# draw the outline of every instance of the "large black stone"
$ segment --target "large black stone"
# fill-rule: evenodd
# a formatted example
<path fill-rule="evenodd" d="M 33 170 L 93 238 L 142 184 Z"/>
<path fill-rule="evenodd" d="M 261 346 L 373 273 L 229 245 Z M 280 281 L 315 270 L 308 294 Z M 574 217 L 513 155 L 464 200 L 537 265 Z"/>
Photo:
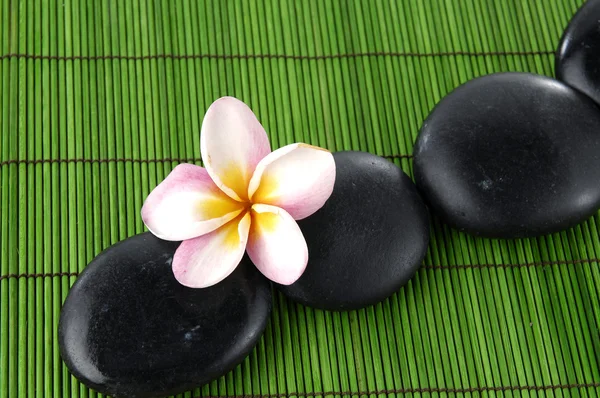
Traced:
<path fill-rule="evenodd" d="M 309 259 L 307 269 L 298 281 L 289 286 L 278 286 L 285 295 L 303 304 L 313 307 L 331 310 L 343 310 L 356 309 L 377 303 L 400 289 L 418 270 L 426 253 L 429 239 L 429 220 L 427 210 L 409 177 L 393 164 L 382 158 L 371 154 L 359 152 L 340 152 L 334 154 L 336 166 L 336 178 L 333 194 L 321 210 L 299 223 L 308 245 Z"/>
<path fill-rule="evenodd" d="M 271 307 L 270 284 L 247 259 L 225 280 L 211 288 L 193 289 L 182 286 L 174 278 L 171 268 L 172 256 L 179 243 L 161 241 L 148 232 L 128 239 L 108 249 L 94 259 L 79 277 L 71 289 L 62 309 L 59 328 L 59 342 L 61 355 L 72 374 L 86 385 L 98 391 L 116 396 L 137 397 L 163 396 L 178 393 L 196 387 L 229 371 L 244 359 L 261 337 L 269 316 Z"/>
<path fill-rule="evenodd" d="M 564 33 L 556 55 L 556 74 L 557 78 L 585 93 L 600 104 L 600 0 L 588 0 L 581 8 L 573 18 Z"/>
<path fill-rule="evenodd" d="M 570 227 L 590 217 L 600 206 L 600 112 L 594 102 L 584 95 L 558 81 L 537 75 L 521 73 L 505 73 L 486 76 L 468 82 L 451 93 L 438 104 L 424 123 L 417 141 L 414 153 L 414 167 L 416 182 L 435 211 L 442 219 L 459 229 L 483 236 L 509 238 L 542 235 Z"/>

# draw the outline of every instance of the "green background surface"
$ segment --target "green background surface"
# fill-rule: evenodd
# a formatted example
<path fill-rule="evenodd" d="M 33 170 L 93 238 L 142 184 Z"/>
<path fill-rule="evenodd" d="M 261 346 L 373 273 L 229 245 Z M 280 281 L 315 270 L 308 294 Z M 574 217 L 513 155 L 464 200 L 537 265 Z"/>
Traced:
<path fill-rule="evenodd" d="M 145 196 L 180 162 L 200 163 L 199 131 L 204 112 L 214 99 L 229 94 L 248 102 L 264 125 L 275 148 L 298 140 L 335 150 L 362 150 L 387 157 L 412 176 L 411 152 L 421 123 L 438 100 L 456 86 L 474 77 L 500 71 L 527 71 L 553 76 L 554 51 L 564 28 L 581 0 L 303 0 L 299 1 L 93 0 L 0 0 L 0 397 L 96 397 L 70 375 L 58 355 L 57 326 L 61 305 L 76 276 L 95 255 L 112 244 L 144 230 L 139 212 Z M 364 310 L 342 313 L 323 312 L 297 305 L 276 294 L 272 318 L 258 346 L 242 364 L 222 378 L 185 396 L 352 396 L 425 398 L 476 397 L 597 397 L 600 393 L 600 215 L 575 228 L 540 238 L 509 241 L 478 239 L 452 230 L 434 218 L 430 248 L 423 267 L 409 284 L 384 302 Z"/>

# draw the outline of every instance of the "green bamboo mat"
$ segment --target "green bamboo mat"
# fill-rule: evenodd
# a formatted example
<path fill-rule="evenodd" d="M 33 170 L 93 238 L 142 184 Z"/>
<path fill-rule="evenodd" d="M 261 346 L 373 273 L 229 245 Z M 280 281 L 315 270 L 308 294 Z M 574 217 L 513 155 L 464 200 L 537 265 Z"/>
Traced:
<path fill-rule="evenodd" d="M 299 140 L 333 150 L 362 150 L 385 156 L 412 174 L 411 153 L 421 123 L 438 100 L 456 86 L 476 76 L 501 71 L 528 71 L 553 76 L 553 56 L 560 34 L 582 0 L 250 0 L 37 0 L 0 0 L 0 397 L 96 397 L 69 375 L 58 354 L 57 327 L 60 307 L 78 272 L 103 248 L 145 230 L 138 212 L 146 195 L 178 162 L 200 162 L 199 132 L 203 114 L 213 99 L 233 94 L 250 105 L 268 131 L 274 148 Z M 354 312 L 333 313 L 304 308 L 275 294 L 273 315 L 262 340 L 249 357 L 231 373 L 185 397 L 208 396 L 330 397 L 485 398 L 599 397 L 600 393 L 600 214 L 574 229 L 542 238 L 509 241 L 477 239 L 450 229 L 434 219 L 429 253 L 416 277 L 393 297 L 373 307 Z"/>

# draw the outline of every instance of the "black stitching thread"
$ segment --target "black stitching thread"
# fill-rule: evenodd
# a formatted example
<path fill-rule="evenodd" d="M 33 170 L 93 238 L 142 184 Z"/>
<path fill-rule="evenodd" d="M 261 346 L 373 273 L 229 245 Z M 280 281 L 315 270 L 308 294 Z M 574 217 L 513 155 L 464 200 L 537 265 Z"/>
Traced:
<path fill-rule="evenodd" d="M 558 265 L 573 265 L 585 263 L 600 262 L 600 259 L 596 258 L 590 259 L 564 260 L 534 262 L 510 264 L 474 264 L 452 265 L 423 265 L 423 267 L 421 268 L 438 270 L 439 269 L 474 269 L 497 268 L 519 268 L 534 267 Z"/>
<path fill-rule="evenodd" d="M 27 278 L 25 279 L 38 278 L 49 278 L 69 276 L 69 277 L 73 276 L 77 276 L 80 274 L 77 272 L 59 272 L 55 273 L 39 273 L 29 274 L 25 273 L 19 274 L 14 274 L 0 275 L 0 280 L 7 279 L 20 279 Z"/>
<path fill-rule="evenodd" d="M 579 388 L 587 388 L 600 387 L 600 382 L 593 382 L 591 383 L 583 383 L 541 386 L 511 386 L 489 387 L 450 388 L 410 388 L 388 389 L 372 391 L 365 391 L 355 392 L 351 391 L 333 392 L 305 392 L 307 393 L 297 392 L 259 395 L 242 395 L 220 396 L 197 396 L 194 398 L 278 398 L 297 397 L 301 398 L 323 396 L 368 396 L 373 395 L 396 394 L 427 393 L 465 393 L 482 392 L 525 391 L 538 391 Z"/>
<path fill-rule="evenodd" d="M 197 59 L 277 59 L 304 60 L 317 60 L 382 56 L 401 57 L 416 57 L 420 58 L 427 57 L 450 56 L 539 56 L 554 55 L 555 51 L 543 50 L 538 51 L 483 51 L 479 52 L 465 51 L 433 52 L 426 53 L 412 52 L 391 52 L 387 51 L 365 52 L 338 54 L 320 55 L 298 55 L 276 54 L 161 54 L 137 56 L 127 55 L 105 55 L 91 56 L 77 55 L 73 56 L 43 55 L 11 53 L 0 56 L 0 59 L 20 59 L 43 60 L 72 61 L 78 60 L 85 61 L 110 60 L 145 60 L 168 59 L 178 60 Z"/>
<path fill-rule="evenodd" d="M 174 162 L 181 163 L 186 162 L 193 163 L 200 162 L 202 158 L 173 158 L 151 159 L 116 158 L 108 159 L 95 159 L 75 158 L 73 159 L 48 159 L 26 160 L 9 160 L 0 162 L 0 167 L 3 166 L 13 164 L 23 164 L 30 165 L 34 164 L 73 163 L 116 163 L 121 162 L 144 163 L 148 164 L 151 163 L 163 163 Z"/>
<path fill-rule="evenodd" d="M 24 164 L 28 165 L 62 163 L 88 163 L 92 164 L 97 163 L 101 164 L 104 163 L 109 163 L 128 162 L 145 164 L 156 163 L 168 163 L 172 162 L 181 163 L 187 162 L 188 163 L 194 163 L 201 162 L 202 158 L 173 158 L 151 159 L 116 158 L 108 159 L 96 159 L 75 158 L 71 159 L 46 159 L 28 160 L 24 159 L 18 160 L 8 160 L 0 162 L 0 167 L 15 164 Z M 396 154 L 394 155 L 385 155 L 381 157 L 389 159 L 411 159 L 414 155 L 406 154 Z"/>
<path fill-rule="evenodd" d="M 509 264 L 477 264 L 455 265 L 423 265 L 422 269 L 442 270 L 465 269 L 503 268 L 514 268 L 535 267 L 559 265 L 573 265 L 585 263 L 600 263 L 600 259 L 596 258 L 591 259 L 565 260 Z M 0 280 L 7 279 L 20 279 L 24 278 L 28 279 L 33 278 L 48 278 L 70 276 L 78 276 L 79 272 L 59 272 L 55 273 L 32 273 L 34 274 L 23 273 L 19 274 L 13 273 L 5 275 L 0 275 Z M 336 393 L 335 395 L 340 395 Z"/>

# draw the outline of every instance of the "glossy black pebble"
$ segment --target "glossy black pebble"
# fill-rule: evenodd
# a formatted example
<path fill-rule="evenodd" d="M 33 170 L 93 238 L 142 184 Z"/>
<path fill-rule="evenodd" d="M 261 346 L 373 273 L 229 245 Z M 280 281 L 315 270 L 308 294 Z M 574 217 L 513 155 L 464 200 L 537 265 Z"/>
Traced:
<path fill-rule="evenodd" d="M 557 78 L 585 93 L 600 104 L 600 0 L 588 0 L 581 8 L 573 18 L 566 29 L 561 40 L 556 56 L 556 74 Z"/>
<path fill-rule="evenodd" d="M 278 286 L 285 295 L 303 304 L 313 307 L 331 310 L 345 310 L 362 308 L 381 301 L 401 288 L 418 270 L 426 253 L 429 237 L 429 220 L 427 210 L 410 178 L 396 166 L 383 158 L 371 154 L 359 152 L 341 152 L 333 154 L 336 164 L 336 179 L 333 194 L 321 210 L 299 223 L 307 242 L 309 251 L 309 261 L 306 271 L 298 281 L 290 286 Z"/>
<path fill-rule="evenodd" d="M 71 289 L 62 309 L 59 328 L 59 341 L 61 356 L 72 373 L 86 385 L 98 391 L 115 396 L 132 397 L 164 396 L 189 390 L 228 372 L 245 358 L 262 335 L 271 309 L 271 292 L 269 283 L 247 259 L 224 281 L 208 289 L 193 289 L 182 286 L 174 278 L 171 269 L 172 256 L 179 243 L 161 241 L 148 232 L 128 239 L 111 247 L 95 258 L 86 268 Z"/>
<path fill-rule="evenodd" d="M 506 73 L 485 76 L 468 82 L 445 97 L 435 108 L 425 122 L 418 137 L 414 153 L 414 167 L 416 182 L 435 211 L 441 218 L 457 228 L 482 236 L 508 238 L 542 235 L 571 227 L 594 214 L 600 206 L 600 113 L 595 103 L 586 96 L 556 80 L 532 74 L 518 73 Z"/>

